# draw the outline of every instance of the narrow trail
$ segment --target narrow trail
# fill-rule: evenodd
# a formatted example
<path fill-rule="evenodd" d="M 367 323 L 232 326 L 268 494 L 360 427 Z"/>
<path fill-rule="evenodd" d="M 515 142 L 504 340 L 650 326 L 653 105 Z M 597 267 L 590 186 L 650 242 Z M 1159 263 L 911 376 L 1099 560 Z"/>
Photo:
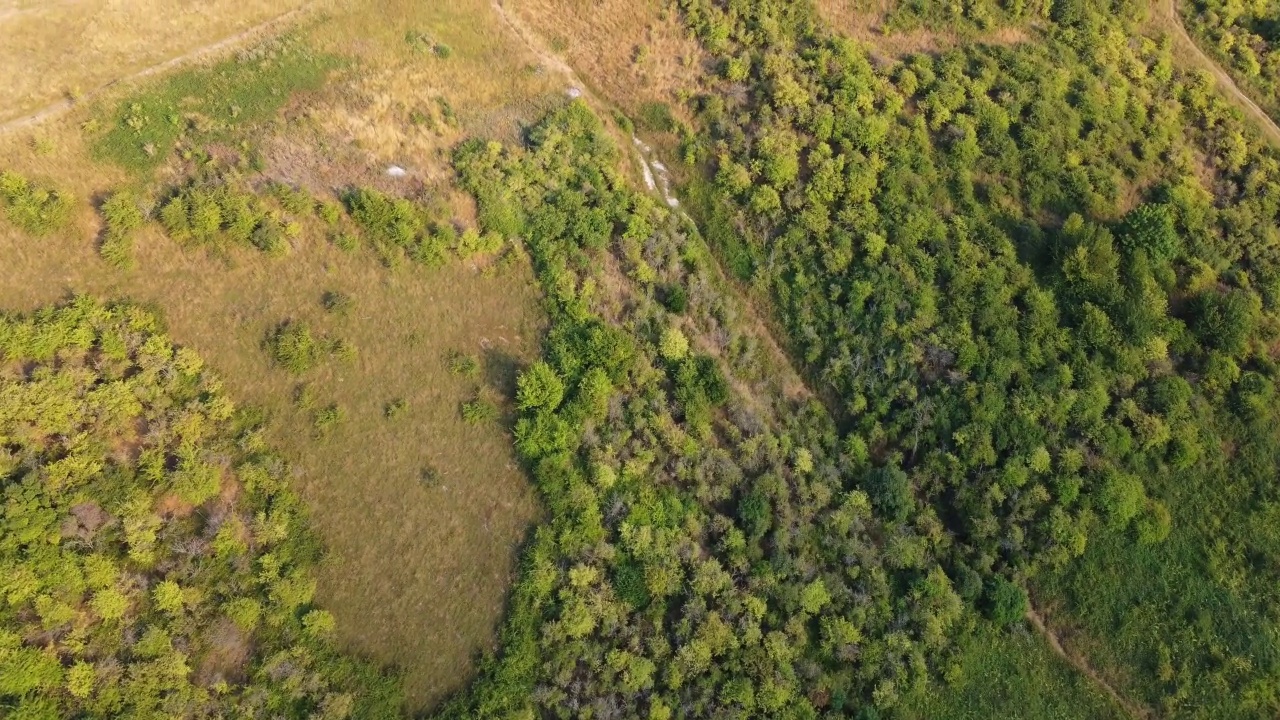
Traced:
<path fill-rule="evenodd" d="M 1028 607 L 1026 618 L 1048 643 L 1055 653 L 1072 665 L 1076 670 L 1087 677 L 1096 685 L 1104 690 L 1130 717 L 1142 720 L 1152 720 L 1155 716 L 1151 711 L 1125 698 L 1098 673 L 1083 656 L 1067 650 L 1055 632 L 1047 626 L 1043 618 L 1033 607 Z"/>
<path fill-rule="evenodd" d="M 64 114 L 76 106 L 94 98 L 119 84 L 138 80 L 159 74 L 186 64 L 209 58 L 273 30 L 308 11 L 312 5 L 304 5 L 231 36 L 111 81 L 85 94 L 77 100 L 68 98 L 45 107 L 31 114 L 0 122 L 0 136 L 31 128 Z"/>
<path fill-rule="evenodd" d="M 1219 87 L 1251 117 L 1257 122 L 1264 135 L 1280 147 L 1280 126 L 1244 92 L 1238 87 L 1229 73 L 1201 49 L 1187 30 L 1178 9 L 1178 0 L 1168 0 L 1158 4 L 1154 12 L 1155 19 L 1158 24 L 1171 32 L 1175 42 L 1190 53 L 1194 62 L 1210 72 L 1215 78 Z"/>
<path fill-rule="evenodd" d="M 784 370 L 783 385 L 785 393 L 790 399 L 803 401 L 818 396 L 806 383 L 803 375 L 798 372 L 790 356 L 779 343 L 755 304 L 743 294 L 737 282 L 730 279 L 717 262 L 714 271 L 736 300 L 742 315 L 740 321 L 747 330 L 759 340 Z M 515 14 L 507 9 L 501 0 L 491 0 L 491 6 L 501 20 L 521 41 L 540 63 L 561 73 L 578 89 L 584 99 L 599 110 L 613 110 L 615 105 L 597 96 L 568 63 L 545 44 L 540 36 Z M 684 221 L 696 228 L 696 223 L 680 206 L 673 192 L 668 170 L 652 147 L 633 135 L 631 139 L 642 171 L 646 187 L 665 201 L 668 207 Z"/>

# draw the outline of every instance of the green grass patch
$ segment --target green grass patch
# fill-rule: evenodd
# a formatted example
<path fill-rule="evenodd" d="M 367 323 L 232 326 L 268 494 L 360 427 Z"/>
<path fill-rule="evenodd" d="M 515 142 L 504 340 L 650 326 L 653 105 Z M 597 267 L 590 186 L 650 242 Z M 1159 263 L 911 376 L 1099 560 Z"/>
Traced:
<path fill-rule="evenodd" d="M 976 630 L 961 640 L 947 682 L 929 686 L 904 697 L 900 715 L 903 719 L 956 720 L 987 720 L 991 718 L 1048 720 L 1088 718 L 1097 720 L 1120 719 L 1126 717 L 1103 692 L 1052 651 L 1041 639 L 1027 630 L 1003 631 L 981 621 Z"/>
<path fill-rule="evenodd" d="M 122 101 L 104 118 L 105 130 L 93 143 L 95 155 L 136 172 L 147 172 L 157 167 L 170 157 L 181 141 L 196 143 L 225 138 L 235 129 L 273 116 L 294 92 L 319 89 L 329 71 L 341 63 L 336 57 L 316 53 L 296 38 L 284 37 L 264 44 L 214 65 L 181 71 Z"/>
<path fill-rule="evenodd" d="M 754 274 L 756 263 L 750 248 L 733 227 L 729 210 L 719 198 L 715 187 L 711 182 L 700 177 L 694 177 L 682 187 L 686 209 L 704 234 L 709 245 L 720 258 L 724 266 L 740 281 L 749 281 Z"/>

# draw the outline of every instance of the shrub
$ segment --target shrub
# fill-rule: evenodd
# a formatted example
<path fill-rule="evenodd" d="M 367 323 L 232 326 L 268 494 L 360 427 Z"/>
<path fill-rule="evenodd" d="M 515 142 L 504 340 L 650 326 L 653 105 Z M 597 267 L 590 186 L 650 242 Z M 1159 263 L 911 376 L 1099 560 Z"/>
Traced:
<path fill-rule="evenodd" d="M 449 370 L 451 374 L 462 377 L 474 379 L 479 376 L 481 367 L 479 360 L 476 356 L 455 351 L 449 354 L 448 360 Z"/>
<path fill-rule="evenodd" d="M 10 222 L 26 232 L 36 235 L 44 235 L 63 227 L 69 218 L 71 203 L 68 197 L 59 191 L 34 185 L 24 177 L 12 172 L 6 171 L 0 174 L 0 204 Z"/>
<path fill-rule="evenodd" d="M 347 317 L 354 304 L 354 300 L 349 294 L 339 291 L 326 291 L 321 298 L 321 303 L 326 312 L 342 317 Z"/>
<path fill-rule="evenodd" d="M 664 287 L 660 292 L 659 299 L 662 305 L 669 311 L 673 313 L 680 314 L 686 311 L 688 304 L 688 294 L 686 289 L 681 285 L 673 284 Z"/>
<path fill-rule="evenodd" d="M 327 436 L 345 417 L 345 413 L 341 406 L 335 404 L 331 404 L 313 413 L 313 426 L 315 434 L 318 438 Z"/>
<path fill-rule="evenodd" d="M 472 425 L 477 425 L 496 421 L 499 416 L 498 408 L 492 401 L 478 395 L 471 400 L 464 402 L 461 407 L 461 413 L 465 422 Z"/>
<path fill-rule="evenodd" d="M 659 342 L 659 352 L 664 359 L 675 362 L 683 359 L 689 353 L 689 341 L 682 331 L 676 327 L 669 327 L 663 333 Z"/>
<path fill-rule="evenodd" d="M 1026 591 L 1018 585 L 1000 576 L 996 576 L 989 584 L 987 591 L 989 613 L 992 620 L 996 623 L 1003 626 L 1009 626 L 1021 621 L 1026 615 L 1029 608 L 1029 601 Z"/>
<path fill-rule="evenodd" d="M 386 404 L 384 411 L 384 416 L 389 420 L 394 420 L 404 415 L 408 409 L 408 404 L 406 399 L 402 398 L 398 398 Z"/>
<path fill-rule="evenodd" d="M 133 240 L 132 233 L 143 225 L 145 218 L 134 196 L 127 192 L 115 192 L 102 205 L 100 209 L 106 226 L 104 239 L 99 249 L 100 255 L 110 264 L 119 268 L 125 269 L 133 266 L 132 249 Z"/>
<path fill-rule="evenodd" d="M 277 327 L 267 338 L 267 347 L 274 362 L 295 375 L 300 375 L 317 366 L 327 351 L 326 343 L 321 339 L 314 336 L 309 327 L 303 323 L 287 322 Z"/>
<path fill-rule="evenodd" d="M 541 408 L 548 410 L 555 410 L 563 399 L 565 390 L 563 381 L 549 364 L 543 361 L 537 361 L 525 372 L 520 375 L 517 382 L 517 398 L 520 409 L 525 410 Z"/>

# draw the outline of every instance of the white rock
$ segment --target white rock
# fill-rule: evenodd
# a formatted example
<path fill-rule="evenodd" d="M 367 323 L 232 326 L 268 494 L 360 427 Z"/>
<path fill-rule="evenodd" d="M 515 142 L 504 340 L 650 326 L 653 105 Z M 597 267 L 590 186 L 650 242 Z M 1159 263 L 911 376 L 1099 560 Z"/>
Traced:
<path fill-rule="evenodd" d="M 394 178 L 399 178 L 407 175 L 407 171 L 403 168 L 396 165 L 391 165 L 386 171 L 387 175 Z"/>
<path fill-rule="evenodd" d="M 582 92 L 578 87 L 570 87 L 567 92 L 568 96 L 573 99 L 581 98 Z"/>

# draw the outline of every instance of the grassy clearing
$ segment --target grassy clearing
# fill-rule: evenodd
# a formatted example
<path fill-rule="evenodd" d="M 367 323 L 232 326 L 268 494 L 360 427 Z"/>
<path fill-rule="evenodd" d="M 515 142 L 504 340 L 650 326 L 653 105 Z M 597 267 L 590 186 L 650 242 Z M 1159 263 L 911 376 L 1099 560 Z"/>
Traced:
<path fill-rule="evenodd" d="M 123 3 L 110 0 L 73 0 L 58 2 L 19 1 L 0 4 L 0 71 L 6 80 L 0 90 L 0 122 L 30 113 L 52 103 L 86 94 L 117 79 L 230 36 L 304 5 L 304 0 L 204 0 L 196 5 L 178 0 L 132 0 Z"/>
<path fill-rule="evenodd" d="M 514 459 L 507 430 L 515 371 L 535 355 L 542 319 L 528 266 L 519 262 L 490 274 L 478 262 L 450 260 L 434 271 L 409 262 L 391 270 L 369 249 L 347 253 L 329 242 L 318 220 L 309 220 L 291 255 L 275 258 L 249 248 L 183 249 L 151 223 L 130 233 L 132 269 L 112 267 L 95 254 L 102 230 L 95 206 L 118 190 L 153 199 L 192 166 L 169 148 L 256 155 L 261 178 L 282 181 L 330 201 L 351 186 L 372 186 L 390 194 L 424 199 L 465 221 L 471 209 L 449 191 L 448 149 L 464 135 L 512 138 L 565 90 L 563 80 L 540 73 L 501 28 L 487 2 L 335 4 L 280 54 L 280 44 L 262 44 L 269 52 L 190 69 L 140 87 L 128 85 L 96 105 L 77 106 L 63 121 L 0 139 L 0 165 L 64 192 L 74 205 L 66 228 L 38 241 L 0 221 L 0 309 L 26 310 L 77 293 L 132 298 L 152 305 L 165 317 L 174 341 L 194 347 L 226 381 L 227 393 L 239 403 L 260 406 L 272 418 L 270 439 L 294 464 L 300 491 L 331 554 L 320 572 L 319 601 L 337 617 L 339 639 L 350 649 L 403 670 L 411 710 L 428 707 L 467 681 L 476 652 L 491 649 L 517 547 L 538 507 Z M 297 376 L 273 364 L 263 341 L 286 320 L 304 324 L 319 336 L 341 339 L 355 350 L 353 360 L 327 359 Z M 492 406 L 481 423 L 468 423 L 461 408 L 478 397 Z M 459 354 L 475 358 L 475 370 L 453 374 L 449 368 Z M 389 179 L 383 172 L 392 161 L 410 170 L 407 178 Z M 127 126 L 134 114 L 146 118 L 139 129 Z M 122 66 L 103 83 L 135 68 Z"/>
<path fill-rule="evenodd" d="M 138 270 L 124 275 L 95 257 L 89 241 L 59 237 L 36 244 L 6 228 L 0 232 L 0 257 L 7 258 L 0 287 L 0 307 L 25 310 L 58 300 L 72 291 L 138 299 L 160 309 L 175 340 L 198 350 L 220 373 L 232 398 L 263 407 L 272 420 L 270 439 L 297 467 L 297 484 L 332 555 L 321 571 L 320 601 L 337 616 L 342 640 L 358 651 L 407 670 L 407 690 L 415 706 L 433 703 L 464 680 L 471 655 L 489 643 L 500 612 L 515 549 L 537 507 L 513 458 L 503 425 L 467 425 L 458 409 L 473 393 L 477 381 L 450 374 L 448 352 L 460 349 L 481 358 L 483 385 L 509 388 L 513 371 L 535 354 L 540 321 L 526 268 L 515 268 L 489 279 L 462 262 L 429 273 L 415 267 L 391 273 L 367 253 L 349 255 L 318 240 L 288 258 L 272 259 L 252 250 L 233 251 L 221 262 L 200 251 L 185 252 L 149 227 L 139 234 L 135 249 Z M 273 364 L 261 341 L 285 318 L 346 340 L 359 349 L 355 363 L 327 362 L 297 377 Z M 346 318 L 326 311 L 321 298 L 332 288 L 358 299 Z M 316 440 L 316 412 L 334 404 L 342 410 L 342 420 Z M 315 407 L 302 407 L 292 399 L 300 381 L 309 385 Z M 394 422 L 385 417 L 388 403 L 405 403 Z M 438 471 L 439 483 L 423 483 L 427 469 Z"/>
<path fill-rule="evenodd" d="M 294 92 L 317 89 L 321 84 L 327 72 L 338 64 L 337 58 L 316 54 L 294 37 L 286 37 L 259 45 L 234 57 L 211 66 L 184 70 L 158 83 L 154 87 L 124 99 L 107 115 L 105 132 L 95 140 L 94 149 L 98 156 L 134 171 L 151 170 L 168 161 L 180 141 L 187 148 L 199 148 L 212 141 L 226 138 L 239 126 L 255 123 L 272 117 Z"/>
<path fill-rule="evenodd" d="M 1053 720 L 1084 719 L 1095 720 L 1120 719 L 1126 717 L 1106 696 L 1049 649 L 1040 638 L 1021 628 L 1006 633 L 981 622 L 976 630 L 961 641 L 954 664 L 953 677 L 948 683 L 906 697 L 901 714 L 903 718 L 926 720 L 986 720 L 990 718 Z"/>

